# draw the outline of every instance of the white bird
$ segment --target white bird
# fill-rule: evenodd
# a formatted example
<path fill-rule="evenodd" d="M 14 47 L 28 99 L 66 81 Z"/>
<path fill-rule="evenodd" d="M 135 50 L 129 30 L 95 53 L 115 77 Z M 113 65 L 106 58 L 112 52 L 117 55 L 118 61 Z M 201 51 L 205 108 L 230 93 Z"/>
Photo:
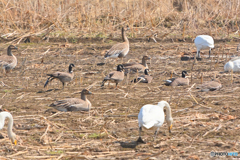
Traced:
<path fill-rule="evenodd" d="M 209 49 L 209 58 L 211 53 L 211 48 L 214 48 L 214 41 L 212 37 L 208 35 L 200 35 L 196 37 L 194 41 L 195 45 L 197 49 L 197 57 L 200 58 L 200 50 L 203 49 Z"/>
<path fill-rule="evenodd" d="M 144 142 L 141 137 L 142 126 L 143 128 L 149 129 L 151 128 L 156 129 L 154 139 L 155 140 L 158 131 L 161 126 L 163 125 L 165 117 L 164 112 L 164 107 L 166 107 L 166 121 L 169 128 L 169 133 L 171 133 L 171 131 L 173 120 L 171 113 L 171 109 L 169 104 L 165 101 L 161 101 L 156 105 L 148 104 L 143 106 L 140 111 L 138 115 L 139 131 L 139 137 L 137 141 L 137 142 L 141 142 L 144 143 Z"/>
<path fill-rule="evenodd" d="M 17 134 L 13 133 L 12 129 L 13 123 L 13 119 L 12 115 L 8 112 L 0 112 L 0 130 L 4 127 L 4 123 L 6 118 L 7 118 L 9 119 L 8 124 L 7 133 L 8 131 L 8 136 L 12 143 L 16 144 L 15 145 L 17 144 L 16 135 Z"/>
<path fill-rule="evenodd" d="M 232 70 L 234 71 L 232 72 L 240 72 L 240 58 L 238 57 L 236 58 L 235 58 L 231 60 L 224 65 L 224 71 L 228 72 Z"/>

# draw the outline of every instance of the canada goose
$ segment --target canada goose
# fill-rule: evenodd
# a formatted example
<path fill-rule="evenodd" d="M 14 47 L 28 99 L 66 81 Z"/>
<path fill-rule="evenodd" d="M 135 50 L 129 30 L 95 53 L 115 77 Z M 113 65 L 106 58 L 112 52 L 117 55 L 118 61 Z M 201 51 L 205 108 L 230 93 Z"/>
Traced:
<path fill-rule="evenodd" d="M 124 74 L 123 69 L 124 69 L 123 64 L 122 66 L 121 64 L 117 66 L 117 71 L 110 72 L 104 79 L 102 82 L 101 88 L 102 87 L 103 87 L 106 81 L 114 81 L 112 82 L 116 83 L 116 89 L 119 82 L 120 84 L 121 80 L 122 82 L 124 78 Z"/>
<path fill-rule="evenodd" d="M 197 89 L 201 89 L 202 92 L 206 92 L 211 91 L 218 90 L 223 87 L 222 86 L 221 82 L 217 79 L 214 79 L 211 81 L 209 81 L 202 84 L 196 87 Z"/>
<path fill-rule="evenodd" d="M 108 58 L 122 58 L 126 56 L 128 54 L 129 50 L 129 42 L 127 37 L 125 33 L 124 27 L 122 27 L 122 35 L 123 43 L 119 43 L 112 46 L 109 51 L 108 50 L 104 57 L 105 59 Z M 128 27 L 127 31 L 129 29 Z"/>
<path fill-rule="evenodd" d="M 4 70 L 5 68 L 5 72 L 7 73 L 11 71 L 12 69 L 16 67 L 17 63 L 17 59 L 12 53 L 12 49 L 19 49 L 16 46 L 10 45 L 7 50 L 7 55 L 4 55 L 0 56 L 0 65 Z"/>
<path fill-rule="evenodd" d="M 148 69 L 147 60 L 151 59 L 149 56 L 145 55 L 144 57 L 143 55 L 142 62 L 143 63 L 137 63 L 135 62 L 123 64 L 124 67 L 126 71 L 126 74 L 129 70 L 135 72 L 139 71 L 140 72 L 144 72 L 145 69 Z"/>
<path fill-rule="evenodd" d="M 8 136 L 12 143 L 16 144 L 15 145 L 17 144 L 16 135 L 12 130 L 13 124 L 13 119 L 12 115 L 8 112 L 7 112 L 3 111 L 5 112 L 0 112 L 0 130 L 4 127 L 4 123 L 6 118 L 10 119 L 8 121 L 8 129 L 7 127 Z"/>
<path fill-rule="evenodd" d="M 214 41 L 212 37 L 208 35 L 200 35 L 196 37 L 194 41 L 195 45 L 197 48 L 197 57 L 200 58 L 200 50 L 203 49 L 208 49 L 209 47 L 209 57 L 210 59 L 211 49 L 212 48 L 214 48 Z"/>
<path fill-rule="evenodd" d="M 189 74 L 185 71 L 182 71 L 182 77 L 176 78 L 172 78 L 164 81 L 166 82 L 165 85 L 170 86 L 180 86 L 189 85 L 189 79 L 184 76 Z"/>
<path fill-rule="evenodd" d="M 140 111 L 138 115 L 139 133 L 139 137 L 137 141 L 137 142 L 141 142 L 144 143 L 144 142 L 141 137 L 142 126 L 143 128 L 149 129 L 151 128 L 156 129 L 154 139 L 155 140 L 158 131 L 161 126 L 163 125 L 165 117 L 164 112 L 164 107 L 166 107 L 166 121 L 168 126 L 169 132 L 170 134 L 171 132 L 173 120 L 171 113 L 171 109 L 169 104 L 165 101 L 161 101 L 156 105 L 148 104 L 143 106 Z"/>
<path fill-rule="evenodd" d="M 58 79 L 62 82 L 63 86 L 63 90 L 64 88 L 65 82 L 69 82 L 73 79 L 74 75 L 72 68 L 73 67 L 75 67 L 74 64 L 70 64 L 69 67 L 69 72 L 56 72 L 52 74 L 47 74 L 47 76 L 50 76 L 47 80 L 44 86 L 44 88 L 46 87 L 48 83 L 52 81 L 52 80 L 56 78 L 57 79 Z"/>
<path fill-rule="evenodd" d="M 89 90 L 85 89 L 83 89 L 81 93 L 81 99 L 77 98 L 70 98 L 62 100 L 56 101 L 49 106 L 52 107 L 60 111 L 66 112 L 69 111 L 90 111 L 91 106 L 92 106 L 90 102 L 87 98 L 86 95 L 88 95 L 92 94 Z"/>
<path fill-rule="evenodd" d="M 139 81 L 142 83 L 151 83 L 151 82 L 153 78 L 153 77 L 148 74 L 149 70 L 150 69 L 145 69 L 144 71 L 145 75 L 142 75 L 137 78 L 133 80 L 134 82 L 135 83 Z"/>
<path fill-rule="evenodd" d="M 225 72 L 229 72 L 229 71 L 233 70 L 233 72 L 240 72 L 240 58 L 238 57 L 236 58 L 235 58 L 231 60 L 224 65 L 224 70 Z"/>

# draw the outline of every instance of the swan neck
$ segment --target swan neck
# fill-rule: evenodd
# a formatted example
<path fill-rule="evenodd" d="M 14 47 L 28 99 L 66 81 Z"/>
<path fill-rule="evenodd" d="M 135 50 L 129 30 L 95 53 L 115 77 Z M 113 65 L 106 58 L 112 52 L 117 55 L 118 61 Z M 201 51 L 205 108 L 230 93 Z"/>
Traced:
<path fill-rule="evenodd" d="M 172 117 L 170 105 L 166 102 L 164 102 L 164 107 L 166 107 L 166 119 L 171 119 Z"/>
<path fill-rule="evenodd" d="M 13 128 L 13 119 L 12 115 L 8 112 L 1 112 L 0 117 L 0 121 L 1 119 L 0 124 L 0 129 L 3 128 L 4 124 L 6 118 L 8 118 L 8 129 L 7 127 L 8 136 L 9 138 L 13 137 L 12 126 Z"/>

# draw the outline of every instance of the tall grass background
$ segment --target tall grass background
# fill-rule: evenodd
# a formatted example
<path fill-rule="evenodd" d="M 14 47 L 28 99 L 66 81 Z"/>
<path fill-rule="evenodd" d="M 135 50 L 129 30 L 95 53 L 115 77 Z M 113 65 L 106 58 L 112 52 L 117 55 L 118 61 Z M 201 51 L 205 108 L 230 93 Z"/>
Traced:
<path fill-rule="evenodd" d="M 221 38 L 240 37 L 239 27 L 240 21 L 240 0 L 0 0 L 0 28 L 2 36 L 31 34 L 40 35 L 50 27 L 55 28 L 51 31 L 50 36 L 55 37 L 100 37 L 104 38 L 119 35 L 119 27 L 129 25 L 132 31 L 127 35 L 133 38 L 142 37 L 157 32 L 163 37 L 167 32 L 168 36 L 194 37 L 199 34 L 208 34 L 221 37 Z"/>

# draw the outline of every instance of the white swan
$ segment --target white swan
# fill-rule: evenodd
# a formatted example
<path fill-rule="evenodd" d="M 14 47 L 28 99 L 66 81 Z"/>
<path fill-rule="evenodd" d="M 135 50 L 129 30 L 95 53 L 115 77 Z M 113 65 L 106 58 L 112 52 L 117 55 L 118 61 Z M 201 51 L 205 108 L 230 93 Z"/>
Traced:
<path fill-rule="evenodd" d="M 12 115 L 8 112 L 0 112 L 0 130 L 4 127 L 4 123 L 6 118 L 10 119 L 9 120 L 8 122 L 8 126 L 7 130 L 9 139 L 16 145 L 17 143 L 16 137 L 15 133 L 12 132 L 13 120 L 13 119 Z"/>
<path fill-rule="evenodd" d="M 169 104 L 165 101 L 162 101 L 157 104 L 158 105 L 154 105 L 148 104 L 143 106 L 140 111 L 138 115 L 139 131 L 139 139 L 136 141 L 139 142 L 145 143 L 144 142 L 141 137 L 142 126 L 143 127 L 147 129 L 153 128 L 156 129 L 154 139 L 155 140 L 157 133 L 160 127 L 164 122 L 165 117 L 164 112 L 164 107 L 166 107 L 166 119 L 169 129 L 170 134 L 171 132 L 171 131 L 173 120 L 171 113 L 171 109 Z"/>
<path fill-rule="evenodd" d="M 194 41 L 195 45 L 197 48 L 197 57 L 200 58 L 200 50 L 203 49 L 209 49 L 209 58 L 211 53 L 211 48 L 214 48 L 214 41 L 212 37 L 208 35 L 200 35 L 196 37 Z"/>
<path fill-rule="evenodd" d="M 224 71 L 229 71 L 233 70 L 233 72 L 240 72 L 240 58 L 238 57 L 239 58 L 235 58 L 231 60 L 224 65 Z"/>

